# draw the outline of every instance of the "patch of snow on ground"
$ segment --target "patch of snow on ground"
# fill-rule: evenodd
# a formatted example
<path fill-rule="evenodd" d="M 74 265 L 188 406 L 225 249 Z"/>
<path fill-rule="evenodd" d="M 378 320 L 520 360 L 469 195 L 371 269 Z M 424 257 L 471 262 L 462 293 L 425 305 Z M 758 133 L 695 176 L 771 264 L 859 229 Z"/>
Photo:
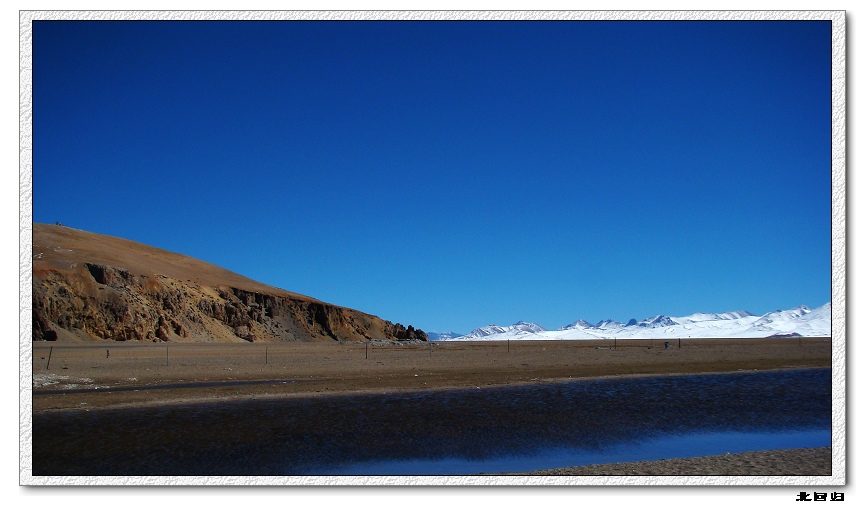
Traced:
<path fill-rule="evenodd" d="M 33 377 L 33 387 L 36 388 L 60 383 L 63 379 L 64 381 L 70 378 L 67 376 L 58 376 L 52 373 L 45 374 L 35 374 Z"/>
<path fill-rule="evenodd" d="M 70 376 L 61 375 L 57 375 L 53 373 L 43 373 L 33 375 L 33 389 L 53 385 L 62 384 L 62 388 L 67 389 L 79 388 L 83 387 L 98 388 L 98 386 L 93 384 L 93 379 L 84 377 L 82 378 L 75 378 L 73 383 L 66 383 L 70 380 Z"/>

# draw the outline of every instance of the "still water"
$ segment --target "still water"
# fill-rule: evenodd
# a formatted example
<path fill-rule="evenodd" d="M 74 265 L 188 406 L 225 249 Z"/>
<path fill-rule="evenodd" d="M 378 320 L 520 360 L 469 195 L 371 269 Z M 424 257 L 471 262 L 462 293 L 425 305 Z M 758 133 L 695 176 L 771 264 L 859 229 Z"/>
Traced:
<path fill-rule="evenodd" d="M 435 392 L 248 401 L 82 412 L 40 414 L 33 418 L 33 475 L 138 475 L 161 476 L 208 475 L 455 475 L 527 471 L 564 466 L 694 456 L 757 450 L 829 446 L 831 434 L 831 370 L 825 369 L 668 377 L 584 380 L 558 384 Z"/>

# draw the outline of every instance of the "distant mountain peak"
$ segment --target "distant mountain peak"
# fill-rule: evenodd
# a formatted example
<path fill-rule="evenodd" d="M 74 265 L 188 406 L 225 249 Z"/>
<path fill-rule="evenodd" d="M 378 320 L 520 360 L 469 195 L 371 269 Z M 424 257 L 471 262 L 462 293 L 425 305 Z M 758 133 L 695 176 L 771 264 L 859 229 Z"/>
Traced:
<path fill-rule="evenodd" d="M 645 319 L 637 324 L 641 327 L 646 327 L 650 328 L 670 326 L 678 324 L 667 316 L 662 315 L 658 315 L 653 317 Z"/>
<path fill-rule="evenodd" d="M 557 330 L 547 331 L 537 324 L 520 320 L 512 325 L 503 327 L 494 325 L 480 328 L 460 338 L 474 339 L 602 339 L 614 337 L 623 338 L 675 337 L 688 338 L 711 337 L 776 337 L 799 336 L 827 336 L 831 334 L 831 304 L 827 303 L 813 311 L 803 304 L 791 309 L 774 311 L 758 316 L 743 310 L 720 313 L 696 313 L 683 317 L 672 317 L 659 314 L 639 321 L 631 317 L 625 324 L 611 319 L 602 320 L 593 325 L 582 318 Z"/>
<path fill-rule="evenodd" d="M 595 326 L 583 319 L 581 319 L 569 325 L 561 327 L 560 330 L 578 329 L 595 328 Z"/>
<path fill-rule="evenodd" d="M 602 320 L 597 323 L 594 328 L 603 329 L 615 329 L 624 327 L 625 325 L 617 321 L 610 319 Z"/>
<path fill-rule="evenodd" d="M 525 331 L 534 332 L 542 332 L 546 330 L 541 326 L 537 324 L 531 322 L 527 322 L 520 320 L 510 327 Z"/>
<path fill-rule="evenodd" d="M 512 325 L 508 326 L 499 326 L 493 324 L 478 328 L 461 338 L 482 338 L 499 334 L 517 335 L 524 334 L 534 334 L 546 331 L 544 328 L 537 324 L 520 320 Z"/>

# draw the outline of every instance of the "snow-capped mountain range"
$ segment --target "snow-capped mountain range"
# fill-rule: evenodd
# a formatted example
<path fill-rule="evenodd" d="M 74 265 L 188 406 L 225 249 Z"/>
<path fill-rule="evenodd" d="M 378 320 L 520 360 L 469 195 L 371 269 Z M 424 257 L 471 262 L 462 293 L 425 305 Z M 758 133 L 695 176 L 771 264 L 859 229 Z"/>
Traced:
<path fill-rule="evenodd" d="M 607 320 L 592 324 L 582 319 L 556 330 L 547 330 L 537 324 L 521 321 L 509 326 L 490 325 L 478 328 L 467 334 L 456 337 L 442 335 L 438 340 L 495 340 L 516 339 L 539 340 L 580 339 L 607 339 L 694 338 L 703 337 L 742 338 L 816 336 L 829 336 L 831 332 L 831 305 L 828 303 L 813 310 L 804 305 L 788 310 L 777 310 L 760 316 L 744 311 L 721 313 L 697 313 L 682 317 L 658 315 L 639 321 L 632 319 L 625 323 Z"/>

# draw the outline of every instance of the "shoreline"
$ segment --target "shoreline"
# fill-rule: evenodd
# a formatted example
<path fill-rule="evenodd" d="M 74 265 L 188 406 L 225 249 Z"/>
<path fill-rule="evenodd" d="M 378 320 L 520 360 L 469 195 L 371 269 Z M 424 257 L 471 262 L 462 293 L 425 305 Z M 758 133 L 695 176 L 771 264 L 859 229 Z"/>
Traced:
<path fill-rule="evenodd" d="M 58 407 L 43 411 L 55 413 L 80 411 L 115 410 L 186 405 L 218 404 L 254 400 L 270 400 L 350 396 L 370 396 L 418 392 L 429 393 L 479 389 L 494 389 L 535 385 L 548 385 L 584 381 L 648 378 L 653 377 L 680 377 L 710 375 L 743 374 L 796 370 L 825 369 L 830 367 L 789 367 L 781 368 L 679 373 L 675 372 L 651 374 L 647 373 L 592 376 L 572 378 L 549 378 L 542 380 L 514 382 L 500 385 L 492 384 L 481 386 L 459 386 L 424 388 L 392 387 L 385 389 L 361 390 L 307 391 L 288 393 L 249 393 L 226 396 L 179 396 L 163 399 L 152 399 L 119 404 L 89 406 L 85 408 L 80 406 Z M 74 390 L 42 390 L 33 395 L 63 395 L 109 394 L 119 391 L 108 387 L 101 388 Z M 207 384 L 187 387 L 191 390 L 200 389 L 218 389 L 229 383 L 232 387 L 261 386 L 261 382 L 252 381 L 247 382 L 213 381 Z M 144 386 L 141 390 L 157 391 L 161 389 L 170 390 L 188 388 L 182 383 Z M 277 382 L 281 380 L 265 380 L 266 383 Z M 122 391 L 141 391 L 131 390 L 124 386 Z"/>
<path fill-rule="evenodd" d="M 540 470 L 524 473 L 505 473 L 495 476 L 832 476 L 832 453 L 830 445 L 822 447 L 756 451 L 697 457 L 588 465 Z"/>
<path fill-rule="evenodd" d="M 34 343 L 30 402 L 33 413 L 103 409 L 269 398 L 285 398 L 459 390 L 555 383 L 582 380 L 747 372 L 831 367 L 831 340 L 823 337 L 798 340 L 748 340 L 736 339 L 697 339 L 685 342 L 682 348 L 635 346 L 613 349 L 586 342 L 558 341 L 536 341 L 516 343 L 403 343 L 365 348 L 362 343 L 278 343 L 235 345 L 182 344 L 167 346 L 150 346 L 137 343 Z"/>

